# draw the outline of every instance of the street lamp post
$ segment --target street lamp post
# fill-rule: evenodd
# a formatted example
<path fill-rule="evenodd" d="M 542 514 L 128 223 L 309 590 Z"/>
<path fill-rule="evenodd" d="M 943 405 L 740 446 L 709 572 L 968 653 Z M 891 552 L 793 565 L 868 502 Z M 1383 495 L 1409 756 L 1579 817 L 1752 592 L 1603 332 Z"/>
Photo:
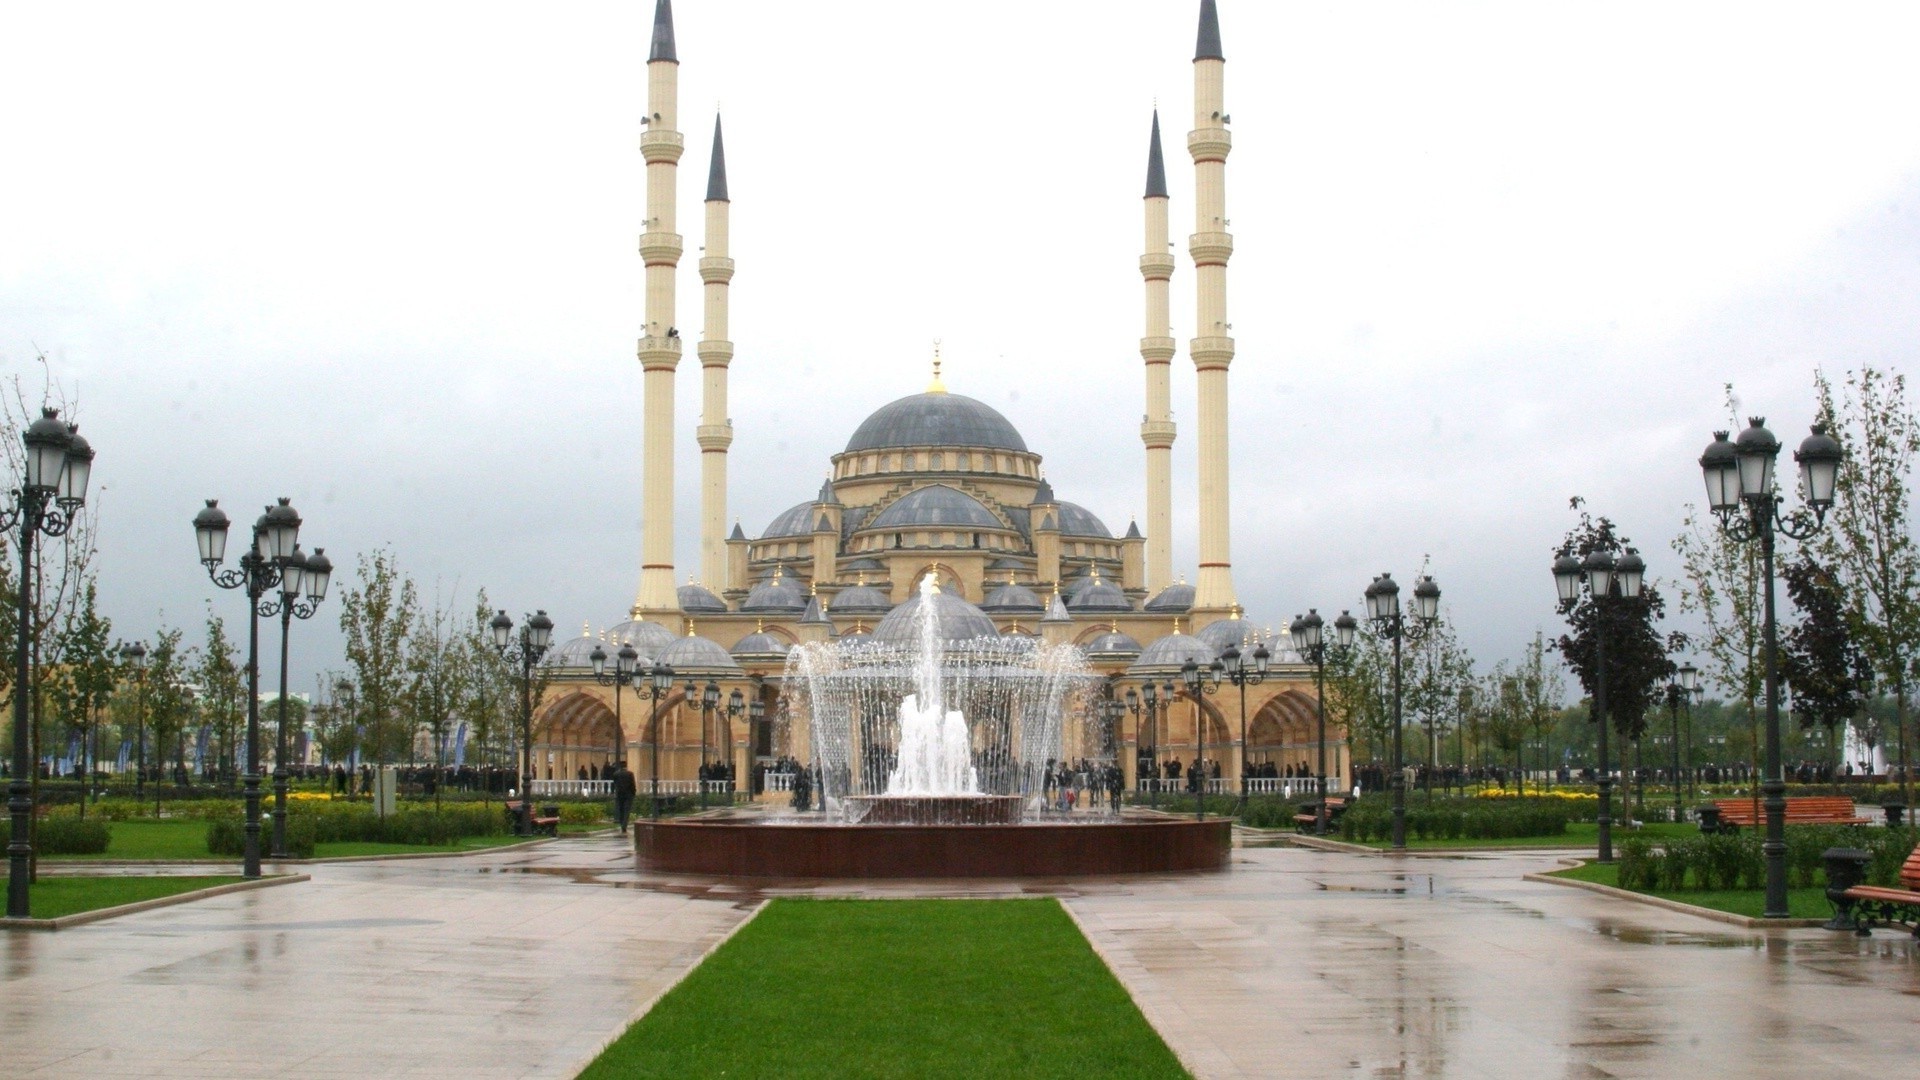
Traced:
<path fill-rule="evenodd" d="M 246 816 L 244 828 L 243 875 L 248 878 L 260 877 L 260 823 L 261 799 L 259 767 L 259 618 L 279 613 L 275 602 L 263 600 L 268 590 L 284 582 L 296 552 L 301 519 L 285 497 L 254 521 L 250 542 L 237 567 L 222 570 L 230 521 L 213 499 L 193 518 L 200 560 L 213 582 L 222 589 L 242 589 L 247 597 L 249 614 L 246 772 L 243 777 Z"/>
<path fill-rule="evenodd" d="M 1611 792 L 1613 783 L 1608 762 L 1608 738 L 1609 716 L 1607 703 L 1606 648 L 1607 628 L 1605 615 L 1616 602 L 1637 600 L 1641 595 L 1646 564 L 1631 547 L 1617 560 L 1610 552 L 1596 549 L 1580 560 L 1566 554 L 1556 559 L 1552 569 L 1562 612 L 1571 612 L 1580 602 L 1583 586 L 1597 613 L 1592 626 L 1595 646 L 1593 718 L 1597 726 L 1598 786 L 1599 797 L 1597 862 L 1612 863 L 1611 823 Z"/>
<path fill-rule="evenodd" d="M 1224 660 L 1217 658 L 1203 667 L 1190 657 L 1180 668 L 1182 680 L 1193 706 L 1197 751 L 1193 768 L 1201 774 L 1195 779 L 1197 795 L 1197 820 L 1204 820 L 1205 800 L 1210 779 L 1205 757 L 1205 720 L 1202 697 L 1217 693 L 1224 671 Z"/>
<path fill-rule="evenodd" d="M 631 682 L 635 684 L 637 693 L 639 677 L 638 666 L 639 655 L 630 643 L 623 643 L 618 649 L 615 660 L 615 672 L 610 675 L 605 672 L 607 655 L 603 647 L 596 644 L 589 655 L 593 676 L 597 683 L 604 686 L 610 685 L 615 689 L 616 755 L 623 757 L 621 742 L 625 737 L 621 710 L 621 689 L 624 684 Z"/>
<path fill-rule="evenodd" d="M 1774 480 L 1774 464 L 1782 445 L 1764 425 L 1764 419 L 1755 417 L 1733 442 L 1725 431 L 1719 432 L 1699 460 L 1709 495 L 1709 504 L 1726 536 L 1738 543 L 1757 541 L 1761 544 L 1765 610 L 1764 629 L 1766 712 L 1764 774 L 1762 778 L 1767 824 L 1763 851 L 1766 867 L 1764 918 L 1788 918 L 1785 825 L 1785 783 L 1782 771 L 1777 629 L 1775 611 L 1774 561 L 1776 532 L 1795 540 L 1808 540 L 1823 526 L 1826 512 L 1831 508 L 1843 449 L 1821 424 L 1815 424 L 1794 455 L 1800 470 L 1800 490 L 1808 507 L 1785 514 Z"/>
<path fill-rule="evenodd" d="M 325 597 L 331 575 L 331 562 L 318 547 L 310 558 L 296 547 L 282 570 L 279 600 L 264 602 L 260 613 L 269 616 L 279 613 L 281 624 L 280 673 L 276 728 L 276 753 L 273 777 L 274 801 L 271 853 L 276 860 L 292 857 L 286 846 L 286 806 L 289 780 L 286 762 L 289 751 L 287 737 L 288 647 L 291 620 L 296 617 L 304 620 L 312 617 Z"/>
<path fill-rule="evenodd" d="M 534 814 L 532 785 L 534 774 L 531 735 L 532 705 L 531 685 L 533 668 L 551 645 L 553 622 L 542 609 L 528 618 L 515 636 L 513 620 L 502 609 L 489 623 L 495 648 L 502 659 L 519 668 L 521 704 L 520 714 L 522 770 L 521 783 L 521 803 L 517 823 L 519 836 L 531 836 Z"/>
<path fill-rule="evenodd" d="M 743 788 L 742 779 L 746 780 L 749 788 L 751 779 L 751 746 L 752 728 L 750 720 L 745 740 L 744 767 L 730 779 L 730 801 L 737 801 Z M 729 693 L 725 707 L 725 714 L 731 722 L 736 722 L 747 710 L 743 693 L 737 688 Z M 729 752 L 729 769 L 733 769 L 732 760 Z"/>
<path fill-rule="evenodd" d="M 1681 747 L 1679 727 L 1679 714 L 1682 706 L 1688 706 L 1690 720 L 1690 699 L 1698 684 L 1698 671 L 1690 662 L 1678 668 L 1675 679 L 1668 684 L 1667 693 L 1671 730 L 1670 734 L 1672 745 L 1674 818 L 1676 822 L 1683 820 L 1681 769 Z"/>
<path fill-rule="evenodd" d="M 144 800 L 145 758 L 145 710 L 146 672 L 149 655 L 144 643 L 136 641 L 122 646 L 120 650 L 123 661 L 134 674 L 137 686 L 136 695 L 136 801 Z"/>
<path fill-rule="evenodd" d="M 7 916 L 29 918 L 29 889 L 33 851 L 30 838 L 32 817 L 30 720 L 26 687 L 30 686 L 29 653 L 33 619 L 31 603 L 36 535 L 59 537 L 67 533 L 84 501 L 94 452 L 74 426 L 60 420 L 56 409 L 45 408 L 23 435 L 24 468 L 20 486 L 13 490 L 11 503 L 0 512 L 0 529 L 11 536 L 16 527 L 21 573 L 16 583 L 16 627 L 11 776 L 8 783 L 10 830 Z"/>
<path fill-rule="evenodd" d="M 1223 677 L 1237 689 L 1239 699 L 1241 747 L 1239 808 L 1244 809 L 1248 794 L 1247 778 L 1249 745 L 1247 737 L 1246 687 L 1263 682 L 1269 673 L 1271 653 L 1262 641 L 1256 644 L 1252 654 L 1252 666 L 1248 667 L 1237 644 L 1229 644 L 1219 658 Z"/>
<path fill-rule="evenodd" d="M 716 683 L 710 680 L 703 689 L 692 679 L 688 679 L 684 688 L 684 699 L 696 706 L 700 717 L 701 739 L 700 765 L 696 772 L 696 782 L 699 789 L 699 805 L 703 811 L 707 806 L 708 782 L 703 774 L 707 773 L 708 727 L 711 716 L 719 704 L 720 692 Z"/>
<path fill-rule="evenodd" d="M 651 818 L 657 821 L 660 815 L 659 780 L 659 727 L 660 701 L 672 693 L 674 674 L 672 666 L 655 661 L 647 673 L 648 682 L 647 693 L 650 703 L 649 726 L 649 742 L 651 750 Z"/>
<path fill-rule="evenodd" d="M 1392 795 L 1391 845 L 1394 850 L 1405 850 L 1405 781 L 1403 759 L 1403 641 L 1419 642 L 1437 623 L 1440 588 L 1430 575 L 1422 575 L 1415 584 L 1413 619 L 1408 621 L 1399 602 L 1399 585 L 1384 571 L 1364 591 L 1368 615 L 1379 633 L 1393 641 L 1392 685 L 1393 689 L 1393 729 L 1391 768 L 1388 782 Z"/>
<path fill-rule="evenodd" d="M 747 714 L 748 720 L 747 737 L 748 749 L 746 757 L 747 771 L 747 794 L 749 803 L 756 794 L 753 784 L 755 774 L 758 742 L 757 735 L 765 718 L 766 707 L 757 675 L 754 692 L 747 702 Z"/>
<path fill-rule="evenodd" d="M 1310 609 L 1306 616 L 1295 618 L 1290 625 L 1290 632 L 1296 651 L 1314 665 L 1316 674 L 1317 748 L 1316 774 L 1318 778 L 1315 817 L 1316 834 L 1325 835 L 1328 825 L 1327 802 L 1326 713 L 1324 697 L 1325 673 L 1328 647 L 1324 637 L 1324 621 L 1317 613 L 1317 609 Z M 1343 655 L 1352 647 L 1356 635 L 1358 622 L 1344 610 L 1335 621 L 1335 647 Z"/>
<path fill-rule="evenodd" d="M 1144 680 L 1138 692 L 1129 687 L 1125 693 L 1127 708 L 1135 715 L 1137 725 L 1144 723 L 1144 729 L 1152 733 L 1146 748 L 1146 757 L 1152 762 L 1154 775 L 1149 790 L 1149 805 L 1157 810 L 1160 768 L 1158 759 L 1159 719 L 1161 708 L 1171 705 L 1175 692 L 1172 683 L 1156 684 L 1152 678 Z M 1136 781 L 1141 780 L 1139 765 L 1141 755 L 1136 753 Z"/>

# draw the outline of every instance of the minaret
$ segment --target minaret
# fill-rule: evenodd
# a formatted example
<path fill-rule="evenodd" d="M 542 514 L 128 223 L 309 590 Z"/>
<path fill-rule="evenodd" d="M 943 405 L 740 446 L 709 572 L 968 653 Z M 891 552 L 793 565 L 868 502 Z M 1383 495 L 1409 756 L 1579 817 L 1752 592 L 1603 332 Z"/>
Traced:
<path fill-rule="evenodd" d="M 1199 506 L 1199 565 L 1194 610 L 1226 610 L 1237 596 L 1231 578 L 1228 433 L 1228 369 L 1235 352 L 1227 312 L 1226 269 L 1233 248 L 1225 208 L 1224 168 L 1231 146 L 1224 106 L 1224 63 L 1215 0 L 1202 0 L 1195 58 L 1195 126 L 1187 138 L 1196 171 L 1196 229 L 1189 242 L 1196 273 L 1197 323 L 1189 350 L 1197 371 Z"/>
<path fill-rule="evenodd" d="M 1176 263 L 1169 247 L 1168 198 L 1157 108 L 1153 115 L 1144 202 L 1145 251 L 1139 262 L 1145 282 L 1145 323 L 1140 348 L 1146 371 L 1145 413 L 1140 432 L 1146 451 L 1146 498 L 1147 512 L 1145 586 L 1150 596 L 1172 584 L 1171 448 L 1176 436 L 1170 408 L 1170 364 L 1176 350 L 1169 323 L 1169 282 Z"/>
<path fill-rule="evenodd" d="M 746 585 L 729 579 L 725 526 L 727 503 L 727 452 L 733 436 L 728 412 L 727 375 L 734 348 L 728 337 L 728 297 L 735 264 L 728 256 L 730 210 L 720 117 L 716 115 L 705 205 L 705 251 L 698 264 L 704 287 L 704 326 L 697 352 L 703 371 L 703 416 L 697 431 L 702 467 L 701 571 L 709 587 L 718 590 Z"/>
<path fill-rule="evenodd" d="M 644 378 L 643 443 L 642 570 L 635 614 L 679 611 L 674 576 L 674 373 L 681 355 L 681 342 L 675 320 L 675 274 L 684 243 L 676 230 L 675 182 L 684 140 L 677 129 L 677 62 L 670 0 L 657 0 L 648 65 L 648 114 L 640 145 L 647 169 L 646 215 L 638 246 L 645 265 L 645 324 L 637 347 Z"/>

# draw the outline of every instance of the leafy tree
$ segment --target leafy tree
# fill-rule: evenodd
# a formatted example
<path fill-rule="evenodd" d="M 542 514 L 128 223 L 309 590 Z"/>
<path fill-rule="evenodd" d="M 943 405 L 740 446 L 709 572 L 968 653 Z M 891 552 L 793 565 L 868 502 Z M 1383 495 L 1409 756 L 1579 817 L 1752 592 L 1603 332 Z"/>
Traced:
<path fill-rule="evenodd" d="M 512 672 L 501 662 L 492 642 L 490 621 L 494 613 L 486 592 L 483 588 L 477 594 L 471 619 L 456 639 L 455 657 L 463 673 L 454 705 L 454 714 L 467 725 L 469 740 L 482 760 L 493 762 L 514 731 L 518 698 Z"/>
<path fill-rule="evenodd" d="M 1347 730 L 1349 761 L 1376 762 L 1384 756 L 1383 746 L 1392 729 L 1391 662 L 1391 644 L 1380 638 L 1369 623 L 1362 620 L 1353 647 L 1348 650 L 1329 649 L 1327 655 L 1326 692 L 1330 723 L 1337 716 Z M 1360 748 L 1353 745 L 1356 736 L 1361 741 Z"/>
<path fill-rule="evenodd" d="M 50 695 L 62 726 L 79 734 L 81 751 L 78 764 L 83 777 L 87 778 L 82 792 L 92 790 L 90 760 L 93 753 L 98 717 L 116 687 L 119 658 L 111 643 L 111 621 L 98 614 L 96 586 L 90 578 L 82 588 L 80 604 L 73 619 L 59 631 L 59 650 L 63 660 L 58 669 L 48 673 Z M 80 810 L 83 817 L 86 803 L 83 793 Z"/>
<path fill-rule="evenodd" d="M 1423 757 L 1430 765 L 1425 780 L 1428 798 L 1432 795 L 1433 774 L 1440 764 L 1438 746 L 1446 724 L 1459 720 L 1459 696 L 1462 689 L 1473 683 L 1473 660 L 1460 642 L 1450 618 L 1443 614 L 1411 648 L 1403 660 L 1403 710 L 1424 726 L 1426 747 Z"/>
<path fill-rule="evenodd" d="M 223 619 L 208 611 L 205 644 L 197 649 L 191 674 L 199 689 L 198 697 L 200 718 L 211 727 L 217 743 L 216 768 L 226 786 L 232 788 L 241 763 L 238 759 L 240 738 L 247 714 L 247 688 L 244 669 L 238 660 L 236 649 L 227 636 Z"/>
<path fill-rule="evenodd" d="M 179 775 L 186 772 L 185 735 L 195 716 L 197 704 L 191 681 L 191 650 L 181 648 L 182 630 L 163 627 L 157 630 L 149 655 L 146 676 L 146 721 L 149 732 L 149 761 L 154 765 L 163 765 L 169 748 L 174 750 Z"/>
<path fill-rule="evenodd" d="M 1648 580 L 1637 599 L 1614 598 L 1602 604 L 1584 595 L 1566 616 L 1571 630 L 1553 644 L 1591 698 L 1599 684 L 1599 636 L 1605 634 L 1604 651 L 1608 717 L 1615 731 L 1628 740 L 1638 739 L 1646 726 L 1646 715 L 1676 667 L 1667 654 L 1686 645 L 1684 635 L 1661 636 L 1654 625 L 1664 616 L 1665 602 L 1657 586 Z M 1606 517 L 1595 519 L 1582 511 L 1580 524 L 1570 531 L 1554 554 L 1582 559 L 1598 550 L 1617 558 L 1631 549 L 1629 542 Z"/>
<path fill-rule="evenodd" d="M 1536 631 L 1516 669 L 1527 728 L 1542 743 L 1543 767 L 1551 775 L 1551 762 L 1544 759 L 1565 693 L 1565 688 L 1559 663 L 1548 663 L 1547 656 L 1550 646 L 1541 631 Z"/>
<path fill-rule="evenodd" d="M 423 724 L 432 734 L 435 768 L 444 768 L 447 762 L 448 739 L 459 701 L 467 695 L 468 667 L 463 662 L 462 638 L 454 611 L 437 599 L 430 608 L 416 609 L 407 642 L 407 682 L 405 692 L 410 734 Z M 435 793 L 438 800 L 440 786 L 436 783 Z"/>
<path fill-rule="evenodd" d="M 363 756 L 379 763 L 391 763 L 412 746 L 412 729 L 403 721 L 410 678 L 408 663 L 409 632 L 417 618 L 418 600 L 415 584 L 399 568 L 390 550 L 383 548 L 359 555 L 356 584 L 342 595 L 340 625 L 346 640 L 346 658 L 352 669 L 356 691 L 355 712 L 363 732 Z"/>
<path fill-rule="evenodd" d="M 1804 727 L 1825 726 L 1830 736 L 1837 736 L 1839 726 L 1858 714 L 1865 706 L 1873 690 L 1872 663 L 1853 638 L 1846 615 L 1847 605 L 1841 585 L 1809 556 L 1788 564 L 1783 571 L 1790 597 L 1803 618 L 1782 634 L 1781 675 L 1792 688 L 1794 708 Z"/>
<path fill-rule="evenodd" d="M 1810 544 L 1843 583 L 1851 632 L 1895 700 L 1895 741 L 1905 803 L 1913 804 L 1906 700 L 1920 654 L 1920 553 L 1913 536 L 1908 479 L 1920 447 L 1920 419 L 1906 400 L 1904 376 L 1865 365 L 1846 374 L 1839 393 L 1823 373 L 1815 373 L 1820 418 L 1846 452 L 1837 477 L 1835 503 L 1827 525 Z"/>

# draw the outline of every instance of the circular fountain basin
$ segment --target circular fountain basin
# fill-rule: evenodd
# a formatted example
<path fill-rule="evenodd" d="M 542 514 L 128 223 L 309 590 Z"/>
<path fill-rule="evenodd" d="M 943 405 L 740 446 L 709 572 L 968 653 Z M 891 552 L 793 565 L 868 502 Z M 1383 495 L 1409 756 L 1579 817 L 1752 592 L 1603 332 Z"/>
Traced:
<path fill-rule="evenodd" d="M 1228 866 L 1231 821 L 1154 819 L 1079 824 L 1046 822 L 1000 825 L 903 825 L 765 822 L 708 819 L 675 821 L 642 821 L 634 823 L 635 860 L 640 871 L 724 877 L 827 879 L 920 878 L 1004 878 L 1119 875 L 1217 870 Z"/>
<path fill-rule="evenodd" d="M 1020 796 L 977 794 L 932 796 L 934 795 L 888 795 L 850 796 L 845 800 L 851 807 L 850 820 L 861 825 L 1012 825 L 1021 822 L 1024 801 Z"/>

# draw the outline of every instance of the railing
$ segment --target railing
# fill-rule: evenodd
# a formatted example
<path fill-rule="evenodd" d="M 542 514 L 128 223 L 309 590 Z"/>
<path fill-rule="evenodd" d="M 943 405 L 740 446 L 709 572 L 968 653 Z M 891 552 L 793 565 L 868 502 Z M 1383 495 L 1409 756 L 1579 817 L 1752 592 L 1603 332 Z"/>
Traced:
<path fill-rule="evenodd" d="M 792 791 L 796 773 L 780 772 L 764 773 L 762 779 L 764 792 L 773 793 L 787 793 Z"/>
<path fill-rule="evenodd" d="M 612 797 L 612 780 L 544 780 L 536 779 L 531 782 L 532 794 L 536 797 L 577 796 L 590 798 L 601 797 Z"/>
<path fill-rule="evenodd" d="M 1156 792 L 1168 794 L 1183 794 L 1189 792 L 1189 781 L 1185 776 L 1178 778 L 1143 778 L 1136 783 L 1136 791 L 1141 793 Z M 1236 781 L 1229 778 L 1211 778 L 1206 781 L 1208 794 L 1228 794 L 1237 792 Z"/>
<path fill-rule="evenodd" d="M 1319 791 L 1319 781 L 1314 778 L 1290 778 L 1256 777 L 1247 779 L 1247 790 L 1250 795 L 1278 795 L 1285 798 L 1317 796 Z M 1326 781 L 1328 794 L 1338 794 L 1344 791 L 1343 778 L 1331 775 Z"/>

